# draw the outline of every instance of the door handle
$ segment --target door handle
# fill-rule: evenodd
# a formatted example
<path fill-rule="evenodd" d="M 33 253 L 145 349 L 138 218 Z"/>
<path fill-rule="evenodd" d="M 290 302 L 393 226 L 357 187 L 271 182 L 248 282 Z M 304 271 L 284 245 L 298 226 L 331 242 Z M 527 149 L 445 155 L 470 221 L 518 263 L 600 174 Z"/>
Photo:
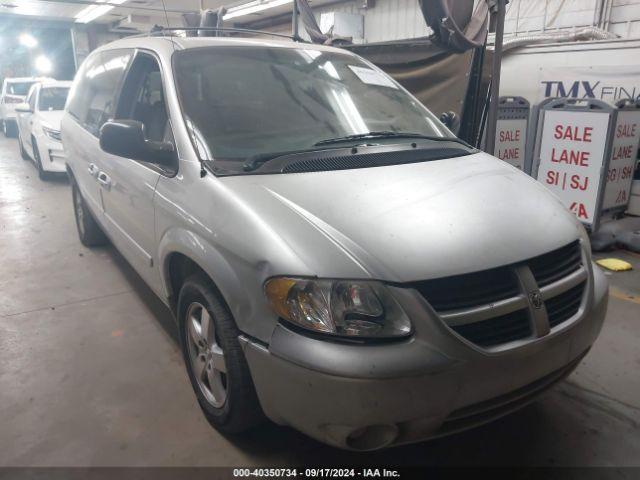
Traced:
<path fill-rule="evenodd" d="M 109 176 L 105 173 L 104 172 L 100 172 L 97 177 L 97 179 L 101 186 L 107 190 L 110 190 L 111 186 L 111 180 Z"/>
<path fill-rule="evenodd" d="M 88 165 L 88 171 L 91 176 L 95 177 L 98 173 L 98 169 L 96 165 L 92 163 Z"/>

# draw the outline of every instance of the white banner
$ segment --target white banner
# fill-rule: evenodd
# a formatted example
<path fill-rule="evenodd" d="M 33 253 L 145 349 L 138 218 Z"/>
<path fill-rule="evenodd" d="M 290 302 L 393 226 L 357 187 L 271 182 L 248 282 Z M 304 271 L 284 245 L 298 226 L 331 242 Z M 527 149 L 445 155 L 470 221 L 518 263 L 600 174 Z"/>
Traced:
<path fill-rule="evenodd" d="M 586 66 L 594 59 L 589 57 L 589 52 L 578 52 L 556 53 L 552 51 L 544 54 L 528 55 L 507 55 L 503 62 L 500 84 L 500 96 L 519 95 L 527 99 L 533 106 L 546 98 L 566 98 L 603 100 L 613 106 L 620 99 L 640 99 L 640 60 L 630 57 L 636 64 L 598 65 Z M 557 59 L 559 55 L 578 55 L 575 60 L 583 59 L 586 65 L 581 66 L 571 65 L 545 65 L 545 58 Z M 597 55 L 607 54 L 598 51 Z M 592 57 L 597 54 L 591 53 Z"/>
<path fill-rule="evenodd" d="M 608 170 L 607 181 L 602 209 L 605 210 L 628 205 L 640 138 L 640 111 L 623 111 L 618 112 L 617 122 L 614 130 L 611 157 Z"/>
<path fill-rule="evenodd" d="M 497 121 L 495 148 L 495 156 L 522 170 L 524 166 L 525 149 L 527 122 L 527 119 L 510 119 L 500 120 Z"/>
<path fill-rule="evenodd" d="M 543 111 L 544 117 L 540 148 L 540 161 L 536 178 L 558 196 L 568 209 L 574 212 L 580 221 L 588 225 L 593 225 L 596 214 L 599 187 L 601 182 L 601 170 L 604 162 L 608 125 L 610 117 L 609 113 L 601 113 L 577 111 Z"/>
<path fill-rule="evenodd" d="M 541 66 L 539 70 L 539 77 L 538 98 L 527 98 L 533 103 L 537 103 L 546 98 L 598 99 L 613 104 L 622 99 L 640 99 L 640 77 L 638 73 L 640 69 L 639 65 L 595 66 L 573 66 L 549 67 Z"/>

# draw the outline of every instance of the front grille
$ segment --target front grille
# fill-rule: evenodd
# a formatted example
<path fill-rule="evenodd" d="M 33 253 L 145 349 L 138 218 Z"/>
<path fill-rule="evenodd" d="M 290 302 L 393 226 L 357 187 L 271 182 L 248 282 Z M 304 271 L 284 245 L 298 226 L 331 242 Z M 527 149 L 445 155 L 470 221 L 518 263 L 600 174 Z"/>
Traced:
<path fill-rule="evenodd" d="M 560 248 L 518 263 L 483 271 L 414 283 L 410 286 L 418 291 L 453 330 L 467 340 L 483 348 L 490 348 L 511 342 L 532 337 L 535 333 L 532 329 L 531 315 L 533 311 L 528 299 L 539 288 L 545 295 L 545 303 L 550 329 L 567 321 L 577 314 L 585 289 L 586 281 L 574 286 L 581 276 L 586 280 L 586 269 L 574 276 L 582 267 L 582 251 L 578 240 Z M 531 281 L 531 275 L 522 275 L 519 282 L 518 272 L 528 267 L 536 282 Z M 563 282 L 566 279 L 567 284 L 563 289 Z"/>
<path fill-rule="evenodd" d="M 475 306 L 494 302 L 512 297 L 518 294 L 517 280 L 511 268 L 502 267 L 475 273 L 419 282 L 413 285 L 429 302 L 434 309 L 439 312 L 468 308 Z"/>
<path fill-rule="evenodd" d="M 578 311 L 581 304 L 585 287 L 585 282 L 580 284 L 555 297 L 550 299 L 545 302 L 549 320 L 549 325 L 552 328 L 568 320 L 578 313 Z"/>
<path fill-rule="evenodd" d="M 527 263 L 540 287 L 548 285 L 566 276 L 580 268 L 581 264 L 581 252 L 578 240 L 577 241 L 564 247 L 543 255 L 530 259 Z"/>
<path fill-rule="evenodd" d="M 519 310 L 509 314 L 478 322 L 471 323 L 463 325 L 452 326 L 451 328 L 466 339 L 482 347 L 486 348 L 526 338 L 532 334 L 531 326 L 527 310 Z"/>

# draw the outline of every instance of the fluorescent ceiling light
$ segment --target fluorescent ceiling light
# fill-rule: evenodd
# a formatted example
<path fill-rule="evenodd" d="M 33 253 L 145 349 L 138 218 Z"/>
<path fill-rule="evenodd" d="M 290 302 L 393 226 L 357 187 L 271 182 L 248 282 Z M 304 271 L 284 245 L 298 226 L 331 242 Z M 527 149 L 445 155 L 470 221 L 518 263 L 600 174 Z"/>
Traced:
<path fill-rule="evenodd" d="M 28 33 L 23 33 L 19 36 L 19 40 L 20 44 L 28 48 L 32 48 L 36 47 L 38 44 L 38 40 Z"/>
<path fill-rule="evenodd" d="M 52 71 L 53 67 L 52 63 L 46 56 L 42 55 L 39 55 L 35 60 L 35 67 L 38 72 L 43 73 L 49 73 Z"/>
<path fill-rule="evenodd" d="M 75 19 L 76 23 L 88 23 L 105 14 L 110 11 L 114 8 L 114 4 L 122 4 L 127 0 L 109 0 L 109 4 L 105 5 L 99 5 L 95 4 L 87 6 L 75 15 Z M 98 3 L 106 3 L 108 0 L 97 0 Z"/>
<path fill-rule="evenodd" d="M 222 19 L 226 20 L 259 12 L 276 7 L 293 3 L 293 0 L 256 0 L 234 7 L 229 8 L 226 15 Z"/>

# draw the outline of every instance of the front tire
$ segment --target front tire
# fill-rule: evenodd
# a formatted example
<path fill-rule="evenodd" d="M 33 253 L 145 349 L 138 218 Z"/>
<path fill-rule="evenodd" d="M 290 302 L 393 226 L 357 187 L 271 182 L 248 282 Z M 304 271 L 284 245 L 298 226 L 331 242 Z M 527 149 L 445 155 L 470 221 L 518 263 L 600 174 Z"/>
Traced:
<path fill-rule="evenodd" d="M 203 273 L 197 273 L 186 280 L 180 290 L 177 310 L 180 327 L 181 346 L 190 381 L 205 416 L 212 426 L 225 433 L 239 433 L 250 429 L 260 423 L 264 418 L 255 390 L 249 369 L 238 338 L 240 333 L 221 295 L 212 285 L 211 281 Z"/>
<path fill-rule="evenodd" d="M 37 169 L 40 180 L 47 180 L 48 176 L 47 172 L 44 170 L 36 140 L 33 136 L 32 139 L 32 146 L 34 159 Z"/>
<path fill-rule="evenodd" d="M 80 192 L 76 183 L 72 181 L 72 196 L 76 223 L 79 237 L 82 244 L 87 247 L 93 247 L 102 246 L 108 243 L 108 239 L 94 218 L 87 206 Z"/>
<path fill-rule="evenodd" d="M 25 149 L 21 139 L 19 135 L 18 138 L 19 148 L 20 154 L 23 160 L 30 160 L 30 158 Z"/>

